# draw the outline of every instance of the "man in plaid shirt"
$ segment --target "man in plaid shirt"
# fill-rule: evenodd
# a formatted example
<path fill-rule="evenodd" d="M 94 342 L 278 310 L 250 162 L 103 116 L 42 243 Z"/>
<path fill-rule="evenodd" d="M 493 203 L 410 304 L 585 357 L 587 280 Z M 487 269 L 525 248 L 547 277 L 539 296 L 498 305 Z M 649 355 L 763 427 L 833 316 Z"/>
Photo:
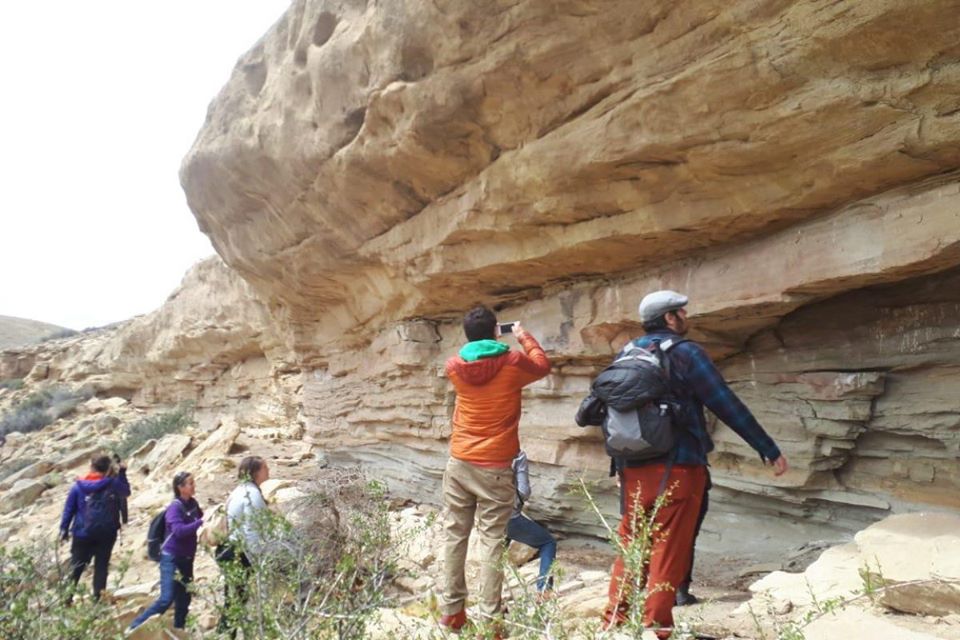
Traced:
<path fill-rule="evenodd" d="M 658 511 L 656 521 L 665 535 L 656 540 L 647 573 L 648 594 L 644 612 L 644 625 L 658 628 L 657 637 L 668 638 L 673 626 L 672 609 L 678 588 L 685 590 L 691 568 L 694 541 L 705 511 L 706 491 L 708 487 L 707 455 L 713 448 L 703 411 L 705 406 L 757 451 L 764 463 L 772 464 L 777 477 L 788 470 L 788 462 L 774 442 L 727 384 L 703 348 L 695 342 L 681 338 L 690 330 L 686 315 L 687 296 L 671 291 L 657 291 L 644 297 L 639 306 L 640 317 L 646 334 L 633 342 L 638 346 L 649 349 L 655 342 L 674 341 L 668 355 L 672 388 L 684 410 L 684 426 L 674 450 L 666 456 L 637 462 L 615 460 L 621 488 L 622 517 L 619 533 L 624 544 L 631 542 L 635 508 L 638 504 L 646 513 L 653 507 L 661 487 L 668 487 L 669 499 Z M 623 623 L 632 596 L 622 559 L 618 558 L 613 568 L 609 590 L 610 603 L 603 617 L 607 627 Z"/>

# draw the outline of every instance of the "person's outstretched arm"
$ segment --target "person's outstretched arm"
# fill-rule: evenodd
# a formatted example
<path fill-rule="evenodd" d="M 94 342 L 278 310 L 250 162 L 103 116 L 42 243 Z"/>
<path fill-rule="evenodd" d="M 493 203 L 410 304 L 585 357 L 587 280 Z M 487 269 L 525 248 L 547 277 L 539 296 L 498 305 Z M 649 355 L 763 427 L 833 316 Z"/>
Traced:
<path fill-rule="evenodd" d="M 764 462 L 773 464 L 776 475 L 782 475 L 788 468 L 787 462 L 775 442 L 766 432 L 740 398 L 733 392 L 703 348 L 695 343 L 688 342 L 684 345 L 689 354 L 689 365 L 685 373 L 686 381 L 699 400 L 755 450 L 759 453 Z"/>

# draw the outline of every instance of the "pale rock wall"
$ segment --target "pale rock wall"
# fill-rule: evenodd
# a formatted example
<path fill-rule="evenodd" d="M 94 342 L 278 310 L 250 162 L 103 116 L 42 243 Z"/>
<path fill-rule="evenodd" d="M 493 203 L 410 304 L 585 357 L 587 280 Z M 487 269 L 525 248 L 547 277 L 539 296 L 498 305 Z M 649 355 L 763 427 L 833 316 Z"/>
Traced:
<path fill-rule="evenodd" d="M 457 317 L 475 301 L 498 305 L 503 319 L 521 319 L 542 340 L 555 364 L 554 373 L 528 390 L 520 433 L 534 463 L 535 513 L 562 529 L 597 532 L 598 522 L 568 490 L 585 473 L 607 513 L 617 510 L 597 432 L 573 427 L 572 415 L 592 376 L 627 339 L 639 333 L 635 307 L 645 291 L 668 286 L 689 293 L 696 332 L 794 464 L 790 473 L 776 480 L 724 426 L 716 427 L 715 500 L 734 515 L 773 514 L 846 528 L 914 507 L 956 508 L 960 308 L 960 25 L 957 0 L 879 0 L 867 3 L 689 0 L 446 1 L 299 0 L 237 64 L 180 170 L 190 206 L 226 264 L 244 279 L 190 302 L 127 325 L 76 356 L 57 357 L 30 376 L 80 380 L 145 401 L 188 398 L 210 406 L 262 397 L 281 404 L 277 419 L 294 419 L 287 398 L 302 398 L 308 439 L 324 448 L 333 464 L 370 463 L 403 495 L 437 503 L 453 399 L 441 366 L 461 343 Z M 3 356 L 3 368 L 19 371 L 34 366 L 21 354 Z"/>
<path fill-rule="evenodd" d="M 553 374 L 527 392 L 521 429 L 523 444 L 533 460 L 538 497 L 530 504 L 534 512 L 557 528 L 599 532 L 599 522 L 569 490 L 580 475 L 599 481 L 594 490 L 609 513 L 615 510 L 612 482 L 602 480 L 607 468 L 596 430 L 577 429 L 571 419 L 593 376 L 628 336 L 638 334 L 635 306 L 643 292 L 661 283 L 691 292 L 691 320 L 697 327 L 719 327 L 700 334 L 720 354 L 742 350 L 721 363 L 726 376 L 789 457 L 794 469 L 775 480 L 745 443 L 722 424 L 715 427 L 714 501 L 730 511 L 784 514 L 794 521 L 836 524 L 841 529 L 854 529 L 887 513 L 921 507 L 958 508 L 956 463 L 960 450 L 960 299 L 960 267 L 949 268 L 952 248 L 960 231 L 958 184 L 939 180 L 905 191 L 886 194 L 782 232 L 696 260 L 681 260 L 650 275 L 580 283 L 526 304 L 507 307 L 500 317 L 521 319 L 543 341 L 556 365 Z M 342 351 L 305 379 L 304 408 L 312 436 L 329 448 L 345 440 L 351 444 L 331 456 L 334 461 L 373 464 L 408 494 L 436 502 L 454 398 L 442 375 L 442 363 L 463 340 L 456 324 L 414 320 L 385 329 L 365 350 Z M 723 283 L 738 284 L 734 300 Z M 763 278 L 756 275 L 758 257 L 764 265 Z"/>

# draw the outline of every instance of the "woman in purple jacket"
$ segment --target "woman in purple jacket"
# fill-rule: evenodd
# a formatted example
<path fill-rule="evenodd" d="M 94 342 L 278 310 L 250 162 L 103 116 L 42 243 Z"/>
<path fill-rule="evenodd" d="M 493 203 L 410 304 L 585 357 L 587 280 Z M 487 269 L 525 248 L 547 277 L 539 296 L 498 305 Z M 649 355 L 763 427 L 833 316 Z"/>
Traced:
<path fill-rule="evenodd" d="M 174 628 L 181 629 L 185 627 L 191 596 L 188 586 L 193 579 L 193 567 L 197 544 L 197 532 L 202 524 L 203 513 L 195 499 L 195 480 L 189 472 L 178 472 L 173 479 L 174 499 L 165 511 L 165 541 L 161 548 L 160 573 L 161 592 L 159 598 L 136 618 L 128 628 L 128 632 L 138 627 L 153 615 L 163 614 L 171 605 L 175 603 Z M 175 580 L 177 571 L 180 575 L 180 580 Z"/>

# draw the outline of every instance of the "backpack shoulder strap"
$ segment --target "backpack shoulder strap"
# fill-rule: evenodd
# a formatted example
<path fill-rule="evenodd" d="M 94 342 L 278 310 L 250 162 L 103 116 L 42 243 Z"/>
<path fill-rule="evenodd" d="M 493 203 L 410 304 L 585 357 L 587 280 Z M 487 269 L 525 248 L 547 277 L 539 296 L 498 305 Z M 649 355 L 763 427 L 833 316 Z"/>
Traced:
<path fill-rule="evenodd" d="M 687 338 L 670 338 L 656 342 L 657 348 L 662 353 L 661 363 L 667 375 L 668 380 L 672 380 L 673 373 L 669 356 L 669 352 L 678 345 L 689 341 Z M 683 379 L 681 375 L 681 380 Z"/>
<path fill-rule="evenodd" d="M 661 351 L 665 353 L 669 352 L 671 349 L 680 344 L 689 341 L 687 338 L 669 338 L 658 342 Z"/>

